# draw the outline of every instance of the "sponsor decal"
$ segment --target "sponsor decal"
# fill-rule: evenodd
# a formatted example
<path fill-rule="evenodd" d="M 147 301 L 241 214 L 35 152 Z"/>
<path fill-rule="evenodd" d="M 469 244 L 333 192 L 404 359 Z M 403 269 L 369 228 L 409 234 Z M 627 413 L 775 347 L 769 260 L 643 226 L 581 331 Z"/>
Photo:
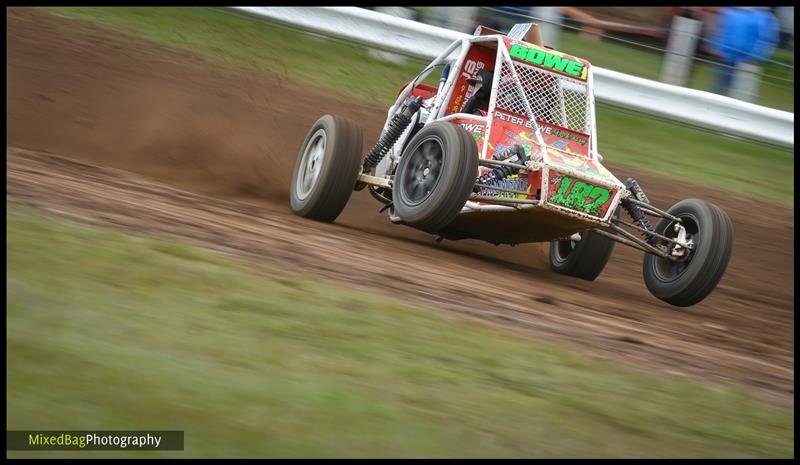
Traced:
<path fill-rule="evenodd" d="M 458 124 L 464 128 L 472 137 L 478 145 L 479 151 L 482 150 L 482 141 L 484 137 L 485 125 L 481 123 L 470 122 L 466 122 L 462 119 L 458 119 L 453 121 L 453 123 Z"/>
<path fill-rule="evenodd" d="M 603 216 L 605 209 L 604 207 L 611 197 L 611 191 L 606 188 L 590 184 L 583 181 L 573 179 L 568 176 L 556 176 L 551 181 L 550 193 L 548 201 L 551 203 L 597 216 Z"/>
<path fill-rule="evenodd" d="M 460 124 L 467 132 L 474 133 L 478 132 L 481 133 L 484 131 L 484 125 L 482 124 L 466 123 L 460 123 Z"/>
<path fill-rule="evenodd" d="M 500 120 L 512 123 L 518 125 L 524 125 L 529 128 L 533 129 L 533 126 L 531 122 L 524 118 L 519 117 L 501 112 L 496 110 L 494 116 Z"/>
<path fill-rule="evenodd" d="M 586 65 L 582 62 L 569 59 L 562 55 L 541 49 L 527 47 L 520 44 L 513 44 L 509 50 L 510 56 L 533 64 L 541 67 L 550 69 L 582 80 L 586 80 Z"/>
<path fill-rule="evenodd" d="M 454 99 L 449 113 L 456 113 L 460 111 L 462 105 L 461 104 L 464 94 L 467 89 L 466 83 L 462 83 L 459 89 L 457 94 Z"/>
<path fill-rule="evenodd" d="M 554 126 L 550 126 L 547 122 L 539 121 L 539 129 L 543 135 L 553 135 L 560 138 L 576 142 L 582 145 L 586 145 L 589 140 L 587 137 L 583 137 L 578 133 Z M 518 125 L 523 125 L 528 128 L 534 129 L 532 122 L 527 119 L 508 114 L 495 110 L 494 116 L 500 120 L 509 122 Z"/>
<path fill-rule="evenodd" d="M 540 123 L 540 129 L 543 135 L 546 134 L 550 135 L 550 134 L 560 138 L 570 140 L 578 143 L 584 145 L 588 142 L 587 138 L 578 136 L 569 131 L 556 127 L 547 126 Z"/>
<path fill-rule="evenodd" d="M 478 72 L 485 68 L 485 63 L 481 61 L 473 60 L 466 60 L 466 61 L 463 67 L 462 77 L 466 79 L 473 78 L 477 76 Z"/>

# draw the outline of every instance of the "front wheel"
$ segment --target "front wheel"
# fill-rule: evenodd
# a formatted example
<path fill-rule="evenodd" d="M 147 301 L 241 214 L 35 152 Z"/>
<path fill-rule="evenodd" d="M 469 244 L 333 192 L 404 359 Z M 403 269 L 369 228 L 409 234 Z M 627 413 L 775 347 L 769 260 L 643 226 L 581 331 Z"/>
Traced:
<path fill-rule="evenodd" d="M 324 222 L 332 222 L 341 213 L 354 189 L 361 168 L 362 130 L 358 124 L 347 119 L 333 115 L 324 115 L 310 129 L 300 150 L 294 170 L 290 191 L 291 208 L 295 214 Z"/>
<path fill-rule="evenodd" d="M 686 307 L 696 304 L 708 296 L 721 280 L 729 261 L 732 249 L 733 235 L 733 228 L 731 220 L 725 212 L 717 206 L 699 199 L 685 199 L 669 209 L 668 213 L 681 219 L 680 225 L 685 229 L 687 241 L 691 241 L 693 248 L 684 250 L 681 257 L 676 260 L 669 259 L 650 254 L 645 255 L 643 265 L 644 281 L 649 291 L 656 297 L 672 305 Z M 674 221 L 664 218 L 656 226 L 656 232 L 673 239 L 678 236 Z M 674 255 L 675 245 L 670 243 L 668 251 Z"/>
<path fill-rule="evenodd" d="M 423 127 L 412 139 L 404 150 L 396 171 L 392 194 L 395 214 L 406 224 L 428 232 L 435 233 L 450 223 L 462 209 L 472 192 L 478 172 L 478 159 L 477 146 L 473 138 L 460 126 L 447 122 L 436 122 Z"/>

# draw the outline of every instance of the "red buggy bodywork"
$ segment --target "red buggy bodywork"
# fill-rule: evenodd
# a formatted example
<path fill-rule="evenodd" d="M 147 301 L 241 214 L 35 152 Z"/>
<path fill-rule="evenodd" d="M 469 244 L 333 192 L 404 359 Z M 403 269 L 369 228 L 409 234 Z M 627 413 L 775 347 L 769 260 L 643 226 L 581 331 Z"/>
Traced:
<path fill-rule="evenodd" d="M 474 137 L 481 159 L 491 160 L 514 145 L 520 145 L 533 160 L 534 169 L 510 177 L 509 185 L 528 194 L 506 194 L 486 188 L 479 193 L 529 202 L 523 206 L 502 206 L 482 200 L 470 201 L 460 215 L 441 234 L 448 239 L 475 238 L 495 243 L 514 243 L 540 241 L 569 236 L 574 231 L 607 224 L 617 205 L 624 185 L 602 166 L 593 136 L 594 131 L 591 64 L 586 60 L 500 35 L 499 40 L 470 42 L 458 66 L 449 71 L 456 76 L 450 86 L 440 90 L 435 100 L 441 100 L 438 117 L 460 125 Z M 474 90 L 470 82 L 481 71 L 493 72 L 492 104 L 483 118 L 461 113 Z M 419 84 L 407 94 L 430 98 L 431 85 Z M 521 97 L 520 87 L 535 117 L 530 118 Z M 478 174 L 488 171 L 490 167 L 481 167 Z M 520 86 L 515 86 L 515 73 Z"/>

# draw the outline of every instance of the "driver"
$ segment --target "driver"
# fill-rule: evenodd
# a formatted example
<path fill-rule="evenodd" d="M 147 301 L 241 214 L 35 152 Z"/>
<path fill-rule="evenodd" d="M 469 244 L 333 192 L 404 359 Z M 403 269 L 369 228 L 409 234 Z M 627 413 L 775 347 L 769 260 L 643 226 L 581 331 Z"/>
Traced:
<path fill-rule="evenodd" d="M 493 80 L 493 73 L 489 71 L 480 70 L 474 78 L 467 79 L 468 84 L 476 86 L 474 93 L 466 102 L 461 113 L 475 114 L 481 116 L 486 116 L 488 109 L 491 92 L 491 88 Z"/>

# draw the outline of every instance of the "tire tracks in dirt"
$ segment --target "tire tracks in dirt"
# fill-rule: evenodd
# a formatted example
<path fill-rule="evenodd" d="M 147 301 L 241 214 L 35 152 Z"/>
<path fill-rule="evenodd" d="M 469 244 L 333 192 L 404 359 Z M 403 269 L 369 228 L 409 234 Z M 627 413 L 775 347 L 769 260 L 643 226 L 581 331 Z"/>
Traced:
<path fill-rule="evenodd" d="M 408 243 L 398 239 L 380 236 L 366 237 L 335 224 L 320 224 L 286 214 L 263 211 L 257 207 L 183 191 L 129 172 L 90 165 L 50 154 L 15 148 L 7 148 L 7 200 L 30 205 L 90 223 L 112 225 L 145 233 L 172 236 L 235 255 L 278 262 L 297 272 L 310 273 L 361 287 L 384 290 L 393 296 L 421 301 L 505 327 L 522 328 L 561 342 L 565 340 L 585 352 L 613 359 L 621 357 L 667 371 L 738 382 L 789 394 L 793 392 L 793 370 L 785 365 L 787 359 L 771 361 L 725 347 L 714 346 L 704 339 L 694 341 L 685 333 L 671 327 L 669 319 L 662 319 L 659 323 L 637 321 L 609 314 L 588 301 L 603 300 L 590 292 L 574 293 L 549 305 L 535 300 L 530 293 L 510 293 L 507 289 L 530 282 L 532 277 L 499 264 L 481 265 L 491 274 L 504 276 L 509 287 L 487 286 L 467 262 L 453 265 L 450 251 L 432 251 L 425 267 L 407 257 Z M 558 284 L 538 284 L 540 295 L 559 294 Z"/>

